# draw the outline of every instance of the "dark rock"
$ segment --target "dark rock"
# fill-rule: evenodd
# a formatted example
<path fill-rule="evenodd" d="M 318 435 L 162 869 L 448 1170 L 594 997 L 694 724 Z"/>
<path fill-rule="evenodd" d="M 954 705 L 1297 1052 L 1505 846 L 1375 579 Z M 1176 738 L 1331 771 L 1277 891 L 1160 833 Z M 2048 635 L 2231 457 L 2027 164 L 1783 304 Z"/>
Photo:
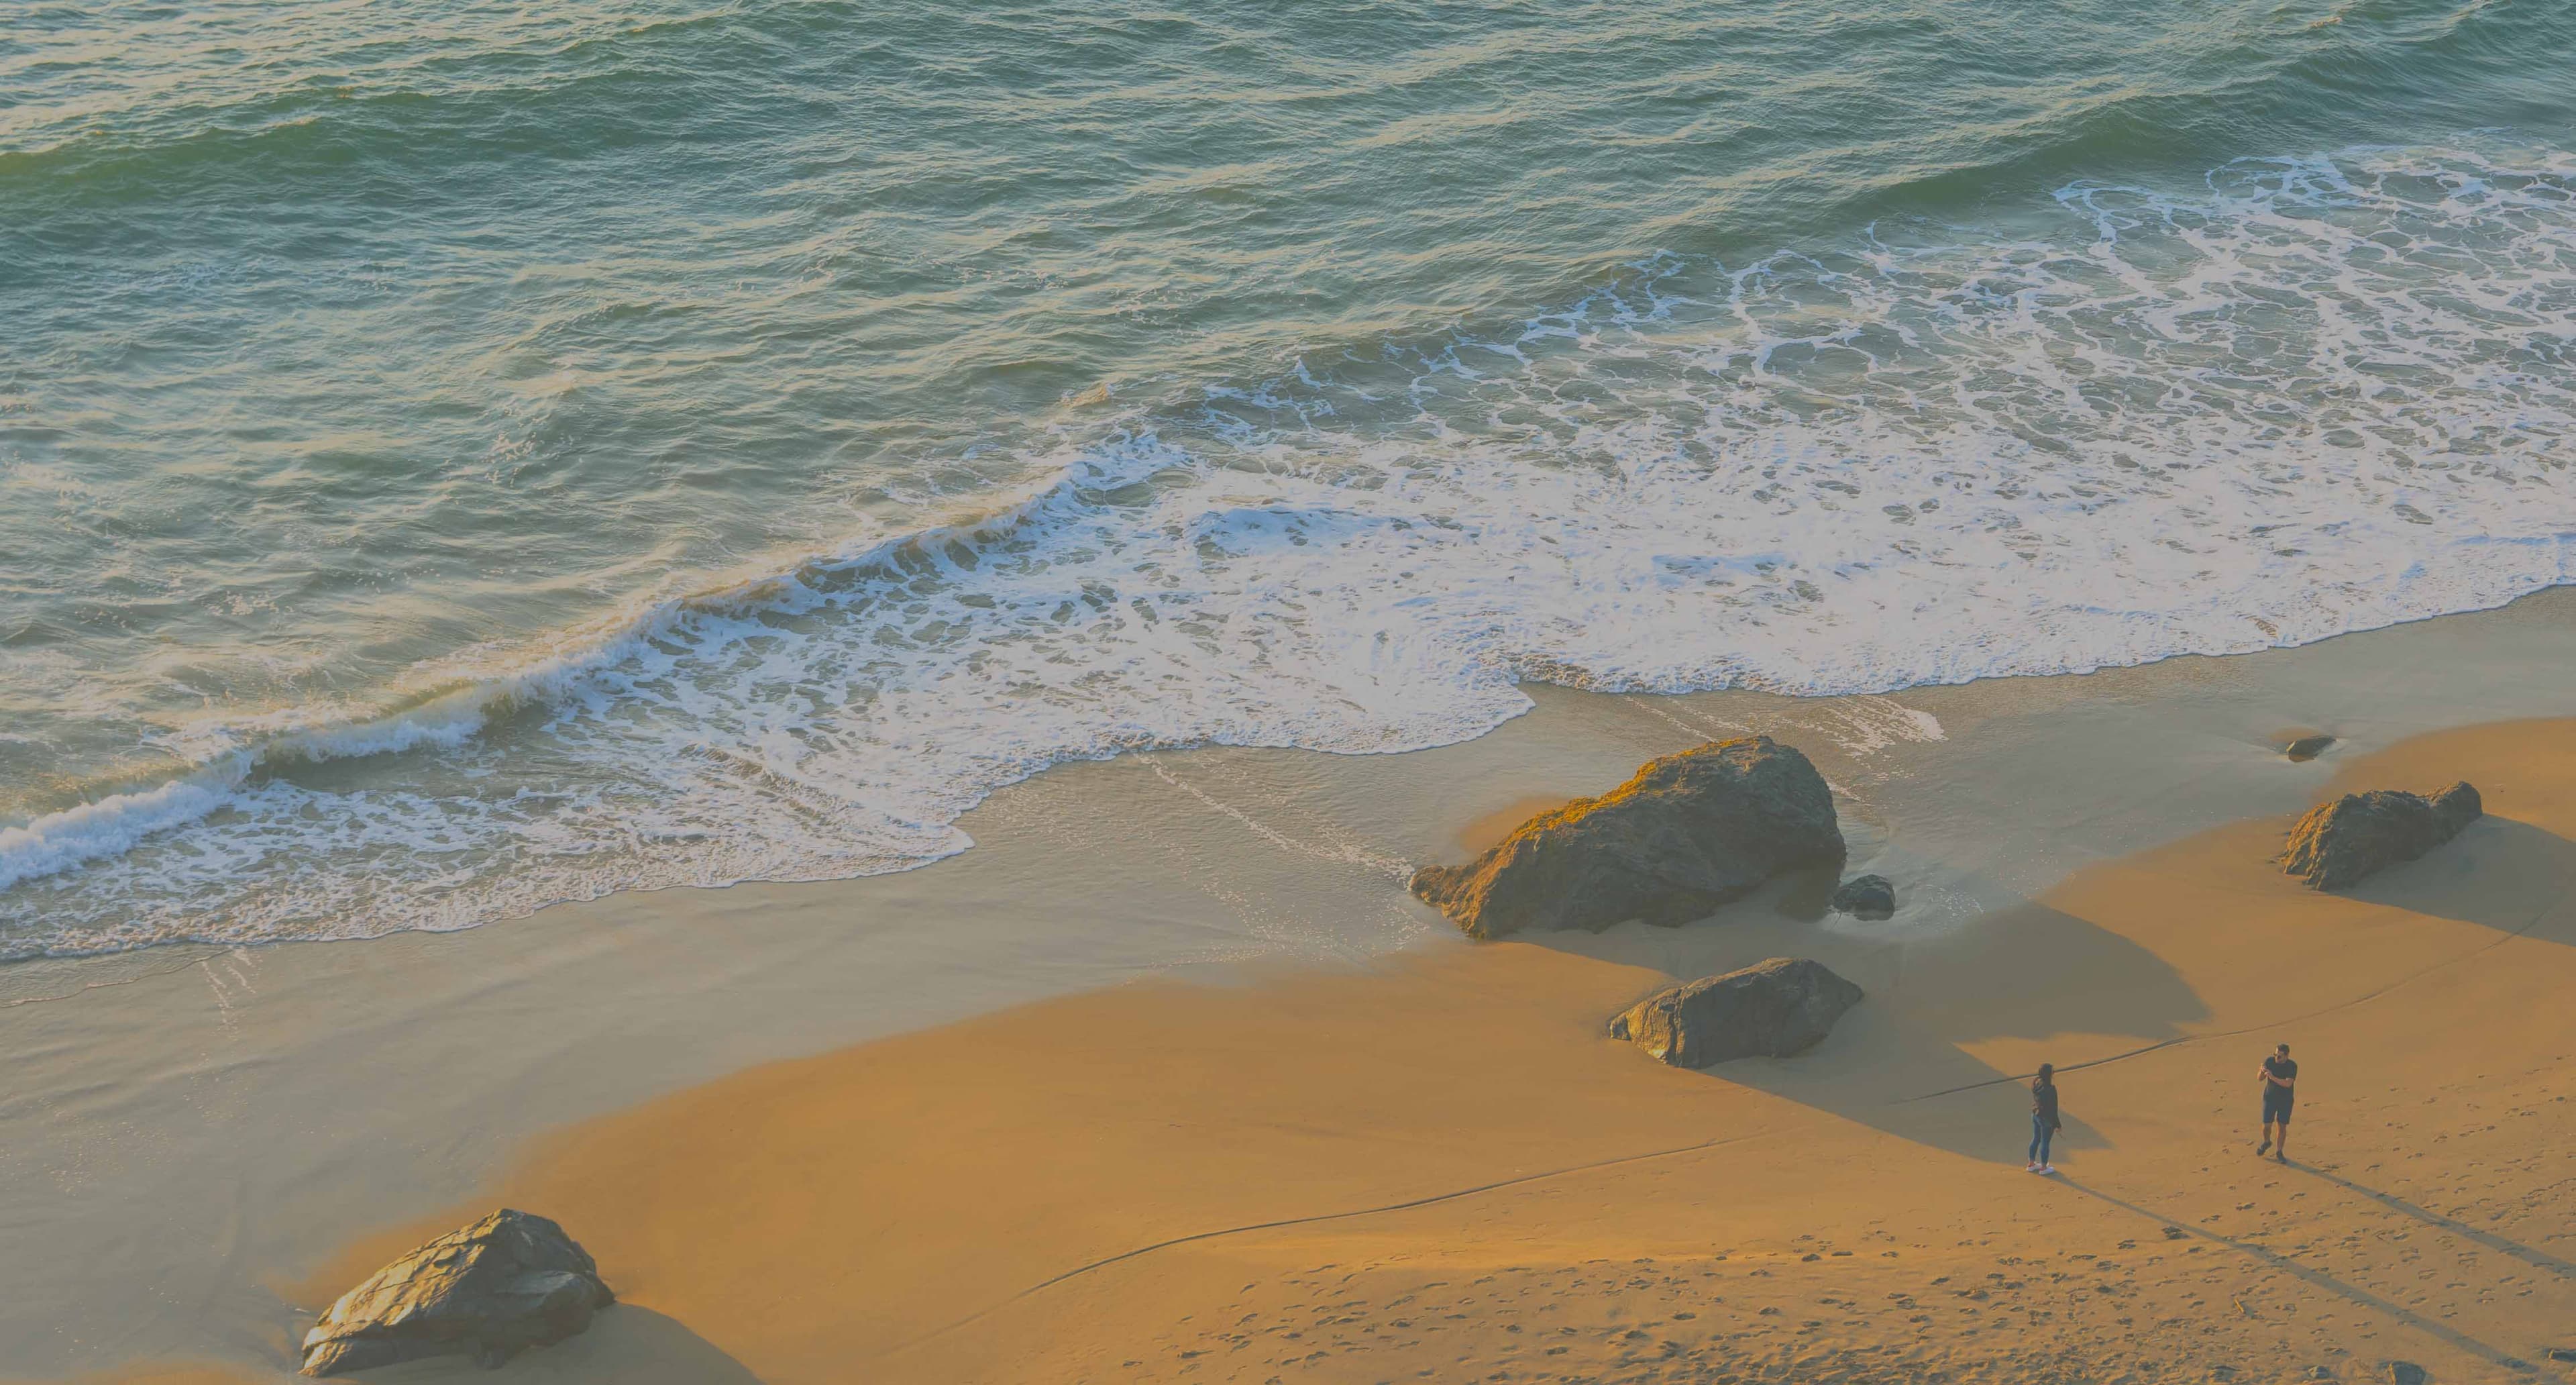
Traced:
<path fill-rule="evenodd" d="M 2450 839 L 2483 813 L 2478 790 L 2462 781 L 2430 798 L 2402 791 L 2381 790 L 2350 794 L 2310 811 L 2292 828 L 2282 860 L 2285 869 L 2318 889 L 2333 889 L 2354 883 L 2386 867 L 2414 859 Z"/>
<path fill-rule="evenodd" d="M 2189 1233 L 2186 1229 L 2175 1225 L 2168 1225 L 2162 1228 L 2162 1235 L 2169 1240 L 2181 1240 L 2187 1238 Z"/>
<path fill-rule="evenodd" d="M 1833 910 L 1870 920 L 1881 920 L 1891 917 L 1896 907 L 1896 898 L 1892 883 L 1882 876 L 1871 874 L 1857 877 L 1842 884 L 1831 897 L 1830 906 Z"/>
<path fill-rule="evenodd" d="M 1476 938 L 1494 938 L 1527 929 L 1602 929 L 1631 918 L 1670 927 L 1702 916 L 1785 872 L 1806 866 L 1838 866 L 1845 855 L 1829 788 L 1803 754 L 1764 736 L 1710 744 L 1651 761 L 1626 783 L 1598 798 L 1580 799 L 1523 823 L 1502 842 L 1462 867 L 1425 866 L 1413 875 L 1410 889 Z"/>
<path fill-rule="evenodd" d="M 1695 1068 L 1749 1056 L 1786 1057 L 1806 1050 L 1824 1037 L 1842 1014 L 1864 997 L 1862 989 L 1811 959 L 1774 958 L 1744 969 L 1672 987 L 1643 1000 L 1611 1022 L 1610 1036 L 1631 1041 L 1668 1065 Z"/>
<path fill-rule="evenodd" d="M 2576 1348 L 2566 1347 L 2556 1347 L 2548 1349 L 2547 1358 L 2552 1361 L 2561 1362 L 2576 1362 Z"/>
<path fill-rule="evenodd" d="M 304 1341 L 303 1374 L 314 1376 L 344 1374 L 424 1357 L 463 1354 L 482 1366 L 498 1366 L 525 1348 L 559 1341 L 586 1329 L 596 1311 L 614 1302 L 614 1296 L 598 1276 L 593 1260 L 549 1218 L 504 1209 L 415 1249 L 344 1295 L 322 1315 Z"/>
<path fill-rule="evenodd" d="M 2337 738 L 2330 735 L 2318 734 L 2296 738 L 2287 743 L 2283 750 L 2285 757 L 2292 762 L 2303 762 L 2312 761 L 2337 742 Z"/>
<path fill-rule="evenodd" d="M 2391 1360 L 2385 1364 L 2391 1385 L 2426 1385 L 2430 1378 L 2426 1369 L 2415 1363 L 2401 1360 Z"/>

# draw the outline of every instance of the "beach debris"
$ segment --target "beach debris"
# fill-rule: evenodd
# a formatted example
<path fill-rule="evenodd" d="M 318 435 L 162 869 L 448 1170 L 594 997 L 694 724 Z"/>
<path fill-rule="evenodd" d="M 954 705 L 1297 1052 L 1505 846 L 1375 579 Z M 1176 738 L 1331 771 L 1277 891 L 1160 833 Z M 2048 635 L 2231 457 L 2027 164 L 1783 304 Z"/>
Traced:
<path fill-rule="evenodd" d="M 2314 760 L 2337 741 L 2337 737 L 2326 734 L 2310 734 L 2289 740 L 2283 748 L 2284 757 L 2293 762 L 2306 762 Z"/>
<path fill-rule="evenodd" d="M 1411 890 L 1474 938 L 1493 938 L 1528 929 L 1600 929 L 1631 919 L 1672 927 L 1707 914 L 1785 872 L 1804 867 L 1838 867 L 1845 856 L 1830 790 L 1803 752 L 1760 736 L 1703 745 L 1646 763 L 1628 782 L 1597 798 L 1579 799 L 1525 822 L 1497 845 L 1463 866 L 1425 866 L 1412 875 Z"/>
<path fill-rule="evenodd" d="M 2391 1385 L 2426 1385 L 2431 1376 L 2425 1368 L 2413 1362 L 2401 1360 L 2391 1360 L 2386 1363 L 2387 1374 Z"/>
<path fill-rule="evenodd" d="M 2554 1362 L 2571 1363 L 2576 1363 L 2576 1347 L 2554 1347 L 2548 1349 L 2546 1354 L 2548 1359 Z"/>
<path fill-rule="evenodd" d="M 2315 889 L 2333 889 L 2354 883 L 2386 867 L 2414 859 L 2450 839 L 2482 815 L 2482 801 L 2476 788 L 2462 781 L 2429 798 L 2405 791 L 2379 790 L 2346 795 L 2310 811 L 2292 829 L 2281 861 L 2285 869 Z"/>
<path fill-rule="evenodd" d="M 1787 1057 L 1806 1050 L 1825 1037 L 1837 1020 L 1864 996 L 1863 989 L 1810 959 L 1774 958 L 1743 969 L 1671 987 L 1637 1003 L 1610 1023 L 1610 1037 L 1630 1041 L 1667 1065 L 1694 1068 L 1750 1056 Z"/>
<path fill-rule="evenodd" d="M 1865 874 L 1843 883 L 1834 893 L 1829 902 L 1830 909 L 1863 919 L 1875 921 L 1890 918 L 1897 907 L 1893 883 L 1881 875 Z"/>
<path fill-rule="evenodd" d="M 304 1340 L 302 1374 L 316 1377 L 343 1374 L 430 1356 L 467 1355 L 479 1366 L 496 1367 L 527 1347 L 552 1344 L 585 1330 L 596 1311 L 615 1302 L 590 1256 L 551 1219 L 505 1208 L 421 1246 L 375 1273 L 324 1312 Z"/>

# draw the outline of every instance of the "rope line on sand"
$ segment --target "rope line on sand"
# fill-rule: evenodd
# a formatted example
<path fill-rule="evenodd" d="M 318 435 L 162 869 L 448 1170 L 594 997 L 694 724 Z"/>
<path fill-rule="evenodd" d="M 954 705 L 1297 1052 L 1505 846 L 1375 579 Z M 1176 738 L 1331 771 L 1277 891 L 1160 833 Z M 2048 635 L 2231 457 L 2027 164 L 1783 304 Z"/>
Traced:
<path fill-rule="evenodd" d="M 2464 963 L 2527 936 L 2549 913 L 2551 906 L 2544 905 L 2520 926 L 2503 933 L 2486 944 L 2393 979 L 2364 994 L 2305 1013 L 2230 1030 L 2181 1035 L 2108 1056 L 2059 1066 L 2056 1071 L 2069 1072 L 2103 1066 L 2177 1046 L 2237 1037 L 2291 1025 L 2368 1003 L 2436 972 Z M 1900 1099 L 1889 1104 L 1899 1105 L 2031 1079 L 2036 1073 L 2006 1075 Z"/>
<path fill-rule="evenodd" d="M 1221 1228 L 1174 1237 L 1104 1257 L 1062 1272 L 961 1318 L 889 1348 L 888 1354 L 903 1351 L 963 1327 L 1057 1285 L 1104 1268 L 1176 1246 L 1267 1230 L 1391 1213 L 1466 1198 L 1511 1187 L 1623 1165 L 1673 1157 L 1750 1140 L 1774 1132 L 1761 1130 L 1655 1151 L 1566 1166 L 1485 1184 L 1388 1204 Z M 2076 1071 L 2111 1064 L 2169 1048 L 2262 1032 L 2365 1004 L 2433 973 L 2473 959 L 2527 935 L 2550 913 L 2546 904 L 2522 924 L 2485 945 L 2396 978 L 2364 994 L 2302 1014 L 2229 1030 L 2173 1037 L 2109 1056 L 2061 1066 L 2058 1071 Z M 2030 1074 L 2003 1076 L 1893 1100 L 1886 1105 L 1899 1106 L 2025 1080 Z M 2480 1343 L 2473 1348 L 2493 1359 L 2504 1359 Z M 2094 1189 L 2082 1189 L 2090 1195 L 2117 1202 Z M 2261 1251 L 2260 1257 L 2280 1260 L 2277 1252 Z M 2156 1214 L 2130 1207 L 2148 1217 Z M 2185 1230 L 2207 1236 L 2194 1227 Z"/>
<path fill-rule="evenodd" d="M 1111 1255 L 1065 1271 L 993 1303 L 961 1319 L 889 1348 L 889 1355 L 963 1327 L 994 1312 L 1073 1278 L 1157 1251 L 1191 1243 L 1273 1229 L 1390 1213 L 1466 1198 L 1506 1188 L 1623 1165 L 1678 1156 L 1750 1140 L 1772 1132 L 1766 1130 L 1721 1137 L 1682 1146 L 1576 1164 L 1379 1206 L 1300 1216 L 1198 1232 L 1167 1239 Z"/>

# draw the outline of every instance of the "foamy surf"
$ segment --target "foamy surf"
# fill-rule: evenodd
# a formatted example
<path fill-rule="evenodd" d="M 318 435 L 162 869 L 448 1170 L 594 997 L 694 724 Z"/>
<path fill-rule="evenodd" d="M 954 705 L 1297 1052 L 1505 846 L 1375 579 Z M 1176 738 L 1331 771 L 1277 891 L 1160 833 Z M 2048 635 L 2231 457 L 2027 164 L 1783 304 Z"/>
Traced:
<path fill-rule="evenodd" d="M 969 847 L 956 821 L 993 790 L 1065 760 L 1207 743 L 1396 752 L 1473 737 L 1526 708 L 1520 680 L 1643 693 L 1741 686 L 1820 696 L 2251 650 L 2501 602 L 2563 580 L 2576 506 L 2563 478 L 2576 407 L 2576 167 L 2557 152 L 2363 151 L 2225 165 L 2191 198 L 2088 182 L 2011 218 L 2011 234 L 1891 226 L 1737 265 L 1664 257 L 1509 334 L 1303 360 L 1273 381 L 1209 384 L 1196 405 L 1138 416 L 1029 461 L 1037 480 L 955 517 L 644 606 L 515 663 L 449 663 L 389 713 L 304 709 L 198 725 L 173 741 L 187 767 L 170 784 L 48 814 L 0 833 L 0 928 L 15 953 L 455 928 L 618 889 L 902 870 Z M 1899 706 L 1849 701 L 1818 732 L 1863 748 L 1942 734 Z"/>

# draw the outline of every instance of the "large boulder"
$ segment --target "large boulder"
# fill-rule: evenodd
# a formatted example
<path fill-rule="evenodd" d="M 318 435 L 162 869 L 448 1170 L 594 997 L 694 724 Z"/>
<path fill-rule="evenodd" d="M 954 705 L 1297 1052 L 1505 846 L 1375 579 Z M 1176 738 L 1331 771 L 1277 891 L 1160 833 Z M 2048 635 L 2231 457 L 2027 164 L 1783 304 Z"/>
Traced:
<path fill-rule="evenodd" d="M 2403 791 L 2379 790 L 2347 795 L 2309 811 L 2292 829 L 2281 862 L 2287 871 L 2319 890 L 2341 888 L 2394 864 L 2412 860 L 2452 838 L 2483 814 L 2479 791 L 2463 781 L 2430 798 Z"/>
<path fill-rule="evenodd" d="M 1632 1042 L 1668 1065 L 1697 1068 L 1742 1057 L 1784 1057 L 1800 1053 L 1822 1039 L 1844 1012 L 1863 998 L 1862 989 L 1814 960 L 1775 957 L 1751 967 L 1669 988 L 1641 1001 L 1612 1021 L 1610 1036 Z"/>
<path fill-rule="evenodd" d="M 586 1329 L 596 1311 L 615 1302 L 589 1255 L 552 1220 L 507 1208 L 413 1250 L 341 1297 L 317 1322 L 304 1340 L 303 1373 L 310 1376 L 345 1374 L 423 1357 L 463 1354 L 482 1366 L 498 1366 L 525 1348 L 559 1341 Z"/>
<path fill-rule="evenodd" d="M 1845 854 L 1829 787 L 1802 752 L 1762 736 L 1701 746 L 1651 761 L 1624 784 L 1601 797 L 1578 800 L 1525 822 L 1500 843 L 1463 867 L 1425 866 L 1413 875 L 1410 889 L 1476 938 L 1494 938 L 1526 929 L 1602 929 L 1631 918 L 1669 927 L 1700 917 L 1786 871 L 1807 866 L 1838 867 Z"/>

